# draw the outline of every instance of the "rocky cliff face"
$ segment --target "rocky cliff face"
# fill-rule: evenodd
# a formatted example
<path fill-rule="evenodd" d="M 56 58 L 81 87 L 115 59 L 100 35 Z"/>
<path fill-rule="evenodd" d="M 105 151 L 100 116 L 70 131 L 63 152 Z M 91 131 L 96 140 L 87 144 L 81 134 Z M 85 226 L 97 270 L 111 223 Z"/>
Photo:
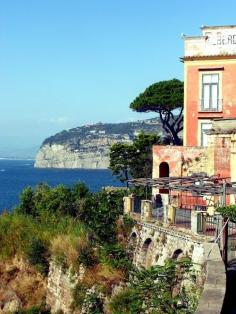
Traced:
<path fill-rule="evenodd" d="M 25 309 L 24 310 L 43 303 L 45 299 L 47 290 L 47 286 L 46 279 L 31 265 L 29 265 L 27 261 L 16 256 L 8 260 L 0 261 L 0 314 L 13 313 L 19 313 L 21 309 Z"/>
<path fill-rule="evenodd" d="M 117 142 L 115 139 L 107 138 L 101 138 L 99 139 L 91 139 L 90 141 L 82 143 L 82 147 L 75 149 L 71 148 L 70 145 L 64 144 L 58 144 L 56 143 L 51 145 L 49 144 L 43 145 L 36 156 L 35 167 L 42 168 L 76 168 L 99 169 L 104 169 L 108 168 L 109 164 L 109 147 L 113 144 Z M 130 142 L 132 141 L 126 140 L 125 142 Z"/>
<path fill-rule="evenodd" d="M 118 142 L 123 143 L 131 143 L 136 135 L 140 132 L 143 131 L 147 133 L 160 133 L 162 136 L 160 124 L 156 118 L 151 120 L 147 120 L 129 123 L 111 124 L 103 124 L 101 123 L 93 125 L 84 126 L 69 130 L 60 132 L 53 136 L 46 139 L 43 143 L 36 157 L 35 167 L 42 168 L 76 168 L 99 169 L 106 169 L 109 165 L 109 154 L 110 146 Z"/>

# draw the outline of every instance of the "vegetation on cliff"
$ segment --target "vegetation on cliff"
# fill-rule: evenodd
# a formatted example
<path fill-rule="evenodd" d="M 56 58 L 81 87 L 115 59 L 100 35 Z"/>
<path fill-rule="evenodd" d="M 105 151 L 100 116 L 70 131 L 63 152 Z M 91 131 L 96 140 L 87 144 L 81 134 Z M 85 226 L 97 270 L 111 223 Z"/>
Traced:
<path fill-rule="evenodd" d="M 128 136 L 132 141 L 134 138 L 136 133 L 142 132 L 149 133 L 153 133 L 157 134 L 162 133 L 161 127 L 160 123 L 158 119 L 150 119 L 148 120 L 139 121 L 135 122 L 115 123 L 100 123 L 78 127 L 71 129 L 62 131 L 44 140 L 42 146 L 47 144 L 51 145 L 53 144 L 68 145 L 74 149 L 78 149 L 82 147 L 81 140 L 89 139 L 94 138 L 100 138 L 104 137 L 115 136 L 118 142 L 125 136 Z"/>
<path fill-rule="evenodd" d="M 26 287 L 32 290 L 32 285 L 23 282 L 33 280 L 35 287 L 44 287 L 32 293 L 28 292 L 29 301 L 25 299 L 21 303 L 22 313 L 38 313 L 50 311 L 45 305 L 46 288 L 44 279 L 48 276 L 49 264 L 52 260 L 60 267 L 78 275 L 84 268 L 83 276 L 79 279 L 74 289 L 74 301 L 71 305 L 71 311 L 77 311 L 86 308 L 85 313 L 91 314 L 108 313 L 143 313 L 148 310 L 148 313 L 167 313 L 164 309 L 168 309 L 168 313 L 190 313 L 194 307 L 195 301 L 186 297 L 184 290 L 180 288 L 179 281 L 183 280 L 191 268 L 189 262 L 169 262 L 163 267 L 156 266 L 146 270 L 142 269 L 138 270 L 134 267 L 127 248 L 127 240 L 134 223 L 132 219 L 122 215 L 122 199 L 127 193 L 127 189 L 108 189 L 92 194 L 83 183 L 78 183 L 70 188 L 62 185 L 52 188 L 42 183 L 33 189 L 29 187 L 22 192 L 20 198 L 20 203 L 11 213 L 5 212 L 0 217 L 0 257 L 5 265 L 16 258 L 22 262 L 32 275 L 27 279 L 23 276 L 15 291 L 21 296 Z M 7 277 L 9 282 L 14 281 L 14 273 L 5 271 L 0 273 L 0 279 Z M 112 292 L 114 287 L 124 287 L 114 295 Z M 3 281 L 6 286 L 7 281 Z"/>

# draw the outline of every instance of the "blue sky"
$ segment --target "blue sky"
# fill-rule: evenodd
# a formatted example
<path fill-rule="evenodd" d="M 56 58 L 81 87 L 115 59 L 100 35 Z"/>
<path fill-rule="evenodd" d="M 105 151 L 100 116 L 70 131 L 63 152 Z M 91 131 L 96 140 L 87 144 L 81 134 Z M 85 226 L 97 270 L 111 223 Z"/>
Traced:
<path fill-rule="evenodd" d="M 184 1 L 170 0 L 163 1 L 153 0 L 121 0 L 117 1 L 107 0 L 37 0 L 0 0 L 0 103 L 1 107 L 0 124 L 0 146 L 8 149 L 21 148 L 40 145 L 43 139 L 61 130 L 96 122 L 119 122 L 145 118 L 151 115 L 134 113 L 129 108 L 129 103 L 148 86 L 156 81 L 174 78 L 183 79 L 183 66 L 179 59 L 183 54 L 183 42 L 179 34 L 194 35 L 200 34 L 200 25 L 219 25 L 236 24 L 235 12 L 236 4 L 233 0 Z"/>

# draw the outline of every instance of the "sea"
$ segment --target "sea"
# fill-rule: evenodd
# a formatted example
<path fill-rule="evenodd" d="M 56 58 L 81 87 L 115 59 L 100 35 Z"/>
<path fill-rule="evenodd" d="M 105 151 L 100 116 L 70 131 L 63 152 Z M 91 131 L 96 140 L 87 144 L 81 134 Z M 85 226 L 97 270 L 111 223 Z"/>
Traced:
<path fill-rule="evenodd" d="M 46 183 L 50 186 L 53 187 L 59 184 L 63 184 L 67 186 L 71 186 L 78 182 L 83 182 L 94 192 L 99 190 L 106 186 L 123 186 L 112 174 L 110 170 L 88 169 L 50 169 L 34 168 L 34 160 L 20 160 L 0 159 L 0 212 L 7 210 L 12 210 L 19 202 L 19 195 L 24 188 L 28 186 L 34 187 L 40 183 Z"/>

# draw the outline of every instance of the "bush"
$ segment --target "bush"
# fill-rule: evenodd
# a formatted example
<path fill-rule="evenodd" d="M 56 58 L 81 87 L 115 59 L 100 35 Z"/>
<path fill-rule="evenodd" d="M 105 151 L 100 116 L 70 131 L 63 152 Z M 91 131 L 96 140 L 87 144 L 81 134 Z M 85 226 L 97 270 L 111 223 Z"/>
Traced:
<path fill-rule="evenodd" d="M 112 313 L 115 314 L 129 314 L 140 313 L 140 311 L 142 307 L 142 301 L 139 297 L 139 296 L 136 292 L 136 291 L 130 288 L 125 288 L 119 293 L 114 296 L 111 301 L 109 305 Z"/>
<path fill-rule="evenodd" d="M 135 225 L 135 221 L 128 215 L 124 215 L 123 218 L 124 227 L 127 234 L 129 234 L 134 226 Z"/>
<path fill-rule="evenodd" d="M 43 183 L 36 186 L 34 190 L 30 187 L 25 188 L 20 195 L 20 203 L 15 210 L 17 213 L 30 215 L 34 216 L 38 216 L 43 212 L 48 212 L 61 214 L 66 215 L 76 216 L 77 212 L 77 204 L 84 198 L 90 196 L 89 190 L 84 183 L 79 183 L 75 184 L 72 188 L 67 187 L 61 184 L 55 187 L 51 188 L 46 184 Z"/>
<path fill-rule="evenodd" d="M 116 243 L 116 222 L 119 216 L 123 211 L 123 197 L 126 192 L 121 190 L 109 191 L 103 191 L 95 193 L 90 197 L 86 198 L 78 213 L 79 218 L 96 234 L 101 242 L 106 243 Z"/>
<path fill-rule="evenodd" d="M 51 313 L 49 309 L 44 305 L 39 305 L 37 306 L 38 305 L 34 306 L 26 310 L 23 310 L 23 309 L 16 312 L 14 313 L 17 314 L 49 314 Z"/>
<path fill-rule="evenodd" d="M 44 243 L 41 239 L 34 237 L 30 242 L 28 248 L 26 252 L 26 255 L 30 264 L 35 265 L 38 270 L 43 274 L 46 275 L 48 272 L 49 268 L 48 255 L 49 255 L 47 246 Z"/>
<path fill-rule="evenodd" d="M 35 207 L 34 196 L 34 192 L 31 187 L 26 187 L 22 192 L 20 195 L 20 205 L 15 209 L 17 213 L 22 214 L 35 215 Z"/>
<path fill-rule="evenodd" d="M 83 285 L 80 283 L 78 283 L 75 287 L 73 291 L 73 303 L 72 307 L 75 308 L 81 309 L 85 298 L 87 288 Z"/>
<path fill-rule="evenodd" d="M 183 263 L 179 262 L 169 261 L 163 266 L 154 266 L 147 269 L 136 269 L 130 272 L 128 287 L 113 297 L 110 302 L 110 306 L 113 314 L 132 313 L 144 313 L 148 310 L 148 313 L 163 313 L 176 314 L 174 313 L 189 314 L 194 313 L 196 302 L 193 302 L 190 298 L 186 298 L 186 292 L 182 289 L 176 297 L 173 297 L 173 289 L 179 285 L 182 280 L 186 279 L 190 270 L 190 262 L 184 259 Z M 180 308 L 177 306 L 179 301 L 184 301 L 184 305 Z"/>
<path fill-rule="evenodd" d="M 78 258 L 77 262 L 80 264 L 82 264 L 87 267 L 89 267 L 93 266 L 98 263 L 98 259 L 95 253 L 94 249 L 88 239 L 89 238 L 84 239 L 86 238 L 81 237 L 78 242 L 77 248 L 78 252 Z"/>
<path fill-rule="evenodd" d="M 132 263 L 129 259 L 127 255 L 123 246 L 119 244 L 105 244 L 100 250 L 100 258 L 101 262 L 110 266 L 114 268 L 120 269 L 127 273 L 127 272 L 133 268 Z"/>

